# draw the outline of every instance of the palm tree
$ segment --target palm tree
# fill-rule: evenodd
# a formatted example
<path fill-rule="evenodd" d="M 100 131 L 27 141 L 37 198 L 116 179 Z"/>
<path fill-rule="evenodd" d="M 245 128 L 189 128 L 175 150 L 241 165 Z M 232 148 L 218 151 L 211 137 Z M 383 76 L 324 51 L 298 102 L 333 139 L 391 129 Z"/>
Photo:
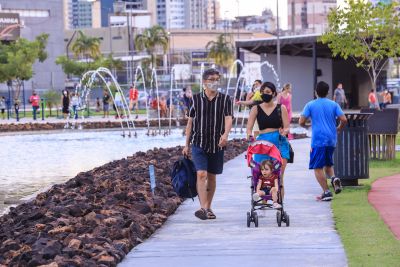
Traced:
<path fill-rule="evenodd" d="M 101 40 L 98 38 L 85 35 L 82 31 L 78 31 L 79 36 L 76 40 L 72 46 L 72 50 L 76 56 L 82 55 L 82 57 L 95 59 L 99 57 L 101 53 L 100 50 L 100 44 Z"/>
<path fill-rule="evenodd" d="M 227 38 L 227 34 L 220 34 L 217 39 L 217 41 L 209 41 L 206 46 L 206 49 L 209 50 L 208 58 L 210 58 L 214 59 L 215 64 L 220 65 L 218 66 L 228 67 L 232 62 L 234 58 L 234 48 L 230 40 L 228 42 Z"/>
<path fill-rule="evenodd" d="M 137 35 L 135 38 L 135 42 L 136 48 L 140 51 L 146 50 L 151 57 L 152 68 L 156 66 L 155 57 L 155 52 L 158 47 L 162 47 L 164 54 L 165 54 L 168 48 L 169 40 L 168 35 L 162 26 L 157 25 L 150 28 L 145 29 L 142 34 Z"/>

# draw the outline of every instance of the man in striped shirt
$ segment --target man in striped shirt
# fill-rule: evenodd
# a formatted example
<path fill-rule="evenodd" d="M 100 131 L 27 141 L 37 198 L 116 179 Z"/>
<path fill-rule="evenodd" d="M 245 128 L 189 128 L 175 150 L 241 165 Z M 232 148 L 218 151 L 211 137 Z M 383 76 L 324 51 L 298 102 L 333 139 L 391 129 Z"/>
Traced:
<path fill-rule="evenodd" d="M 195 216 L 202 220 L 209 219 L 215 219 L 216 217 L 211 208 L 212 201 L 216 187 L 216 175 L 222 173 L 223 169 L 223 164 L 224 150 L 227 144 L 228 136 L 232 126 L 233 107 L 232 102 L 230 97 L 217 91 L 219 84 L 220 77 L 219 72 L 215 69 L 208 69 L 203 74 L 203 91 L 194 95 L 190 103 L 189 116 L 186 131 L 186 144 L 183 153 L 186 157 L 189 153 L 189 146 L 191 143 L 192 156 L 197 172 L 197 188 L 200 204 L 200 209 L 195 212 Z"/>

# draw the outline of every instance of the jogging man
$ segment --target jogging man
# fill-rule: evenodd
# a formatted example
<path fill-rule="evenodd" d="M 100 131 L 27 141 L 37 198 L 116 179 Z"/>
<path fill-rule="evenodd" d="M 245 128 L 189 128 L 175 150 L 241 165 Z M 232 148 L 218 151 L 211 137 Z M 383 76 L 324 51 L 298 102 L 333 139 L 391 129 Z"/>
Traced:
<path fill-rule="evenodd" d="M 313 169 L 317 180 L 323 191 L 322 196 L 317 198 L 324 201 L 330 201 L 333 197 L 328 187 L 326 177 L 329 177 L 336 194 L 340 193 L 342 189 L 340 179 L 334 175 L 333 162 L 333 155 L 337 141 L 337 134 L 345 125 L 347 120 L 342 110 L 338 104 L 333 101 L 326 98 L 329 91 L 329 85 L 321 80 L 316 87 L 316 91 L 317 99 L 311 101 L 307 103 L 301 115 L 299 123 L 304 128 L 307 118 L 311 118 L 312 128 L 312 136 L 309 169 Z M 339 124 L 336 128 L 336 119 L 339 118 Z"/>
<path fill-rule="evenodd" d="M 202 220 L 217 218 L 211 209 L 212 201 L 216 187 L 216 175 L 222 173 L 223 169 L 224 150 L 228 141 L 228 136 L 232 126 L 232 121 L 233 109 L 232 102 L 230 97 L 217 91 L 219 85 L 220 75 L 216 69 L 209 69 L 204 72 L 202 77 L 204 89 L 201 93 L 195 94 L 190 102 L 189 116 L 186 128 L 186 143 L 182 153 L 187 156 L 189 153 L 189 146 L 191 143 L 192 154 L 192 158 L 197 171 L 197 188 L 200 204 L 200 209 L 195 212 L 195 216 Z"/>

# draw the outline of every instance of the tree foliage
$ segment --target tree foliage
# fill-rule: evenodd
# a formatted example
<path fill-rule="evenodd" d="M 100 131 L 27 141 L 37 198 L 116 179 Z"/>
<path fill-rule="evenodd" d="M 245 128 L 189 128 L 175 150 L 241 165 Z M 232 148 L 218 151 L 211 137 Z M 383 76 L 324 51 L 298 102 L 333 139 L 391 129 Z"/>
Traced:
<path fill-rule="evenodd" d="M 78 31 L 79 37 L 73 42 L 72 49 L 76 58 L 80 58 L 82 60 L 71 59 L 66 56 L 59 56 L 56 60 L 56 64 L 61 65 L 63 70 L 66 74 L 80 77 L 86 72 L 90 70 L 94 70 L 100 67 L 104 67 L 110 69 L 120 70 L 124 68 L 122 60 L 114 59 L 113 54 L 109 54 L 106 58 L 101 54 L 100 47 L 100 39 L 98 38 L 92 37 L 85 35 L 82 31 Z"/>
<path fill-rule="evenodd" d="M 162 48 L 164 55 L 168 48 L 169 42 L 169 38 L 167 33 L 164 28 L 158 25 L 149 28 L 145 29 L 142 34 L 138 34 L 135 38 L 135 42 L 136 48 L 140 51 L 146 50 L 146 51 L 151 57 L 152 67 L 156 67 L 156 63 L 155 58 L 156 49 Z"/>
<path fill-rule="evenodd" d="M 60 93 L 54 90 L 48 90 L 50 91 L 46 91 L 42 96 L 45 100 L 46 106 L 49 110 L 50 112 L 50 116 L 52 116 L 52 109 L 53 107 L 57 107 L 60 102 Z"/>
<path fill-rule="evenodd" d="M 18 99 L 20 95 L 23 80 L 29 80 L 34 74 L 32 66 L 37 61 L 42 62 L 46 60 L 47 56 L 46 47 L 48 39 L 48 34 L 41 34 L 33 41 L 21 38 L 14 42 L 4 43 L 0 43 L 0 82 L 11 82 L 10 85 L 13 86 L 15 94 L 13 98 Z"/>
<path fill-rule="evenodd" d="M 321 42 L 328 45 L 332 52 L 334 57 L 339 56 L 345 59 L 352 58 L 356 63 L 358 67 L 362 67 L 368 74 L 372 84 L 372 88 L 376 91 L 376 81 L 380 73 L 387 63 L 388 58 L 393 57 L 397 57 L 400 53 L 400 22 L 398 13 L 396 9 L 399 5 L 395 3 L 374 5 L 369 1 L 346 0 L 345 7 L 334 9 L 328 14 L 329 29 L 321 38 Z"/>
<path fill-rule="evenodd" d="M 206 46 L 206 49 L 210 51 L 209 52 L 208 57 L 214 59 L 215 63 L 220 66 L 227 67 L 233 62 L 234 58 L 234 47 L 230 40 L 226 38 L 230 36 L 226 34 L 221 34 L 217 37 L 217 41 L 209 41 Z"/>
<path fill-rule="evenodd" d="M 61 65 L 62 69 L 63 69 L 64 73 L 69 74 L 76 76 L 81 76 L 86 72 L 90 70 L 94 70 L 100 67 L 104 67 L 110 69 L 120 70 L 124 67 L 122 61 L 118 59 L 114 59 L 112 53 L 107 57 L 99 56 L 95 59 L 88 60 L 83 62 L 74 60 L 75 59 L 70 59 L 65 56 L 59 56 L 56 60 L 56 64 Z"/>
<path fill-rule="evenodd" d="M 85 35 L 82 31 L 78 31 L 78 37 L 75 41 L 72 46 L 72 52 L 73 50 L 75 56 L 83 58 L 88 59 L 88 58 L 95 59 L 101 55 L 100 46 L 101 40 L 98 38 Z"/>

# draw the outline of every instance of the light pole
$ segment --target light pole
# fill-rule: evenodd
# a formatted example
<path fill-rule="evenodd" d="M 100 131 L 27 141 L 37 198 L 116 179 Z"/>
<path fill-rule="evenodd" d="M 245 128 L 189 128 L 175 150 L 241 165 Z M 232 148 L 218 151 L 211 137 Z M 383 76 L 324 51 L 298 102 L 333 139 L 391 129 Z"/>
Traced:
<path fill-rule="evenodd" d="M 239 0 L 236 0 L 237 4 L 237 17 L 238 21 L 237 34 L 237 38 L 239 41 L 239 35 L 240 35 L 239 31 L 240 29 L 240 25 L 239 20 L 240 22 L 239 13 Z"/>
<path fill-rule="evenodd" d="M 281 70 L 280 53 L 280 34 L 279 17 L 279 0 L 276 0 L 277 10 L 277 62 L 278 76 L 280 80 L 281 78 Z"/>

